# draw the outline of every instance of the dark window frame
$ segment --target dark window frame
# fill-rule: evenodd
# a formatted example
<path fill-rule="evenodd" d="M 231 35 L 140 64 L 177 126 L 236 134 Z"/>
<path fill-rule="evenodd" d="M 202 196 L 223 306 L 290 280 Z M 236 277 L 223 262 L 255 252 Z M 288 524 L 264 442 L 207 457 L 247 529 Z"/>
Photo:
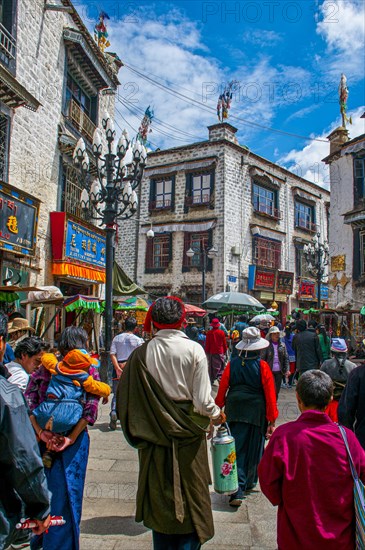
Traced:
<path fill-rule="evenodd" d="M 281 269 L 281 261 L 282 245 L 281 241 L 278 241 L 264 237 L 258 236 L 254 236 L 252 246 L 252 261 L 256 266 L 271 269 Z"/>
<path fill-rule="evenodd" d="M 354 191 L 354 206 L 357 206 L 360 201 L 364 201 L 365 197 L 365 155 L 363 156 L 358 156 L 354 157 L 353 162 L 353 169 Z M 361 171 L 361 175 L 359 175 L 359 171 Z"/>
<path fill-rule="evenodd" d="M 264 185 L 257 181 L 253 179 L 252 186 L 252 202 L 255 214 L 263 215 L 263 216 L 272 218 L 277 220 L 281 218 L 281 214 L 278 208 L 279 194 L 278 189 L 268 186 Z M 272 198 L 270 207 L 264 204 L 267 200 L 266 194 L 272 194 Z M 264 192 L 263 200 L 260 202 L 260 190 Z"/>
<path fill-rule="evenodd" d="M 162 234 L 157 234 L 151 239 L 147 238 L 146 248 L 145 269 L 145 273 L 164 273 L 169 266 L 172 258 L 172 233 L 160 233 Z M 161 253 L 157 253 L 157 245 L 162 247 Z M 157 266 L 156 261 L 157 258 L 162 259 Z"/>
<path fill-rule="evenodd" d="M 0 111 L 0 180 L 8 183 L 9 167 L 9 156 L 10 144 L 11 122 L 11 117 L 4 113 Z"/>
<path fill-rule="evenodd" d="M 154 178 L 150 180 L 150 187 L 149 208 L 150 213 L 154 211 L 169 210 L 174 211 L 175 201 L 175 175 L 169 176 Z M 171 182 L 171 189 L 170 193 L 165 193 L 165 189 L 163 193 L 157 193 L 157 185 L 162 182 Z M 170 198 L 166 200 L 165 196 L 169 196 Z M 161 199 L 157 198 L 161 195 Z"/>
<path fill-rule="evenodd" d="M 83 86 L 77 80 L 69 70 L 66 70 L 65 75 L 65 84 L 64 107 L 64 112 L 65 116 L 69 116 L 70 102 L 72 100 L 76 103 L 83 112 L 90 119 L 93 124 L 97 126 L 98 122 L 98 95 L 92 96 L 84 90 Z"/>
<path fill-rule="evenodd" d="M 185 204 L 185 213 L 189 212 L 189 208 L 204 207 L 214 208 L 214 199 L 215 177 L 215 170 L 210 169 L 208 170 L 203 170 L 191 172 L 186 173 L 186 181 Z M 209 176 L 209 184 L 200 186 L 200 201 L 194 200 L 194 179 L 199 177 L 202 178 L 206 176 Z M 195 191 L 199 191 L 197 188 Z M 209 190 L 209 192 L 204 192 Z"/>
<path fill-rule="evenodd" d="M 294 222 L 295 228 L 305 231 L 312 232 L 316 232 L 315 213 L 315 207 L 314 205 L 301 200 L 295 199 L 294 210 Z M 304 215 L 300 216 L 300 212 L 304 212 L 303 208 L 310 213 L 310 218 L 303 223 L 300 222 Z"/>
<path fill-rule="evenodd" d="M 183 272 L 187 272 L 194 268 L 201 272 L 203 268 L 203 258 L 202 249 L 211 247 L 213 240 L 213 232 L 211 228 L 210 230 L 194 232 L 184 232 L 184 245 L 182 267 Z M 213 267 L 213 260 L 207 257 L 206 270 L 208 272 L 212 271 Z M 200 254 L 196 254 L 191 258 L 188 257 L 186 253 L 191 248 L 200 251 Z"/>

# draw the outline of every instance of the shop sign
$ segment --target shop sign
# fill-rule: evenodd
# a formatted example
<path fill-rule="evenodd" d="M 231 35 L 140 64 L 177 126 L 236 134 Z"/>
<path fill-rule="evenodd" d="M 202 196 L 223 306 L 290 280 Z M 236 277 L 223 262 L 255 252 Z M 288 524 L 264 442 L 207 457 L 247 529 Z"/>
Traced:
<path fill-rule="evenodd" d="M 329 294 L 328 285 L 323 285 L 322 283 L 321 288 L 321 293 L 320 291 L 321 296 L 321 300 L 328 300 Z M 318 299 L 318 288 L 316 285 L 316 296 Z"/>
<path fill-rule="evenodd" d="M 237 282 L 237 278 L 236 276 L 228 275 L 228 282 L 232 283 L 236 283 Z"/>
<path fill-rule="evenodd" d="M 302 300 L 308 300 L 315 301 L 316 299 L 316 292 L 315 283 L 312 281 L 301 280 L 299 287 L 298 297 Z"/>
<path fill-rule="evenodd" d="M 337 255 L 339 256 L 335 256 L 331 257 L 331 270 L 332 272 L 345 271 L 346 267 L 346 256 L 344 255 Z"/>
<path fill-rule="evenodd" d="M 259 299 L 261 300 L 265 300 L 272 301 L 273 299 L 273 293 L 265 292 L 260 292 Z"/>
<path fill-rule="evenodd" d="M 106 244 L 105 237 L 91 229 L 80 224 L 68 218 L 66 227 L 65 250 L 65 258 L 67 258 L 100 267 L 105 267 L 105 248 Z"/>
<path fill-rule="evenodd" d="M 275 297 L 275 301 L 280 302 L 287 302 L 288 296 L 288 294 L 277 294 L 276 292 Z"/>
<path fill-rule="evenodd" d="M 290 272 L 279 271 L 278 273 L 276 287 L 276 292 L 280 294 L 292 295 L 293 289 L 294 273 Z"/>
<path fill-rule="evenodd" d="M 0 249 L 11 251 L 18 254 L 34 256 L 35 254 L 37 227 L 40 201 L 21 191 L 6 184 L 0 183 Z"/>
<path fill-rule="evenodd" d="M 138 309 L 135 313 L 135 317 L 138 325 L 143 325 L 145 321 L 146 315 L 147 317 L 147 312 L 143 311 L 138 311 Z"/>
<path fill-rule="evenodd" d="M 258 290 L 264 289 L 271 290 L 275 290 L 276 275 L 276 271 L 264 270 L 256 267 L 255 275 L 254 288 Z"/>

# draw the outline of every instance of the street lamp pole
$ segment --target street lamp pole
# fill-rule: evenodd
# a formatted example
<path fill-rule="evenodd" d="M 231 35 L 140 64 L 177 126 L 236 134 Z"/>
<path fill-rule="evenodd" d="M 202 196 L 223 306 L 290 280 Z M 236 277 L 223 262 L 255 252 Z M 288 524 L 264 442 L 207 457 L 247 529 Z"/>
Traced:
<path fill-rule="evenodd" d="M 201 244 L 201 249 L 197 250 L 190 247 L 186 252 L 186 254 L 191 260 L 195 255 L 199 255 L 202 259 L 202 305 L 206 299 L 206 282 L 207 260 L 211 259 L 216 256 L 218 251 L 212 246 L 206 248 L 202 242 Z"/>
<path fill-rule="evenodd" d="M 317 233 L 312 240 L 312 242 L 304 246 L 303 251 L 308 264 L 308 271 L 315 277 L 317 284 L 317 308 L 321 310 L 321 291 L 323 280 L 325 273 L 325 269 L 328 264 L 329 247 L 326 241 L 322 243 L 319 241 L 320 237 L 320 233 Z"/>
<path fill-rule="evenodd" d="M 104 226 L 106 235 L 105 260 L 106 282 L 105 281 L 104 346 L 109 361 L 109 354 L 112 337 L 113 309 L 113 281 L 114 243 L 117 224 L 118 220 L 131 218 L 137 210 L 138 204 L 136 189 L 141 181 L 147 158 L 146 148 L 136 139 L 132 149 L 132 162 L 126 166 L 124 159 L 132 144 L 125 129 L 117 143 L 115 143 L 116 134 L 113 121 L 106 111 L 102 120 L 102 125 L 107 148 L 103 150 L 101 129 L 97 128 L 94 133 L 92 149 L 96 162 L 97 177 L 92 183 L 89 168 L 90 161 L 82 137 L 76 145 L 73 157 L 75 165 L 79 170 L 78 178 L 83 188 L 81 196 L 81 205 L 88 217 L 99 221 L 99 225 Z"/>

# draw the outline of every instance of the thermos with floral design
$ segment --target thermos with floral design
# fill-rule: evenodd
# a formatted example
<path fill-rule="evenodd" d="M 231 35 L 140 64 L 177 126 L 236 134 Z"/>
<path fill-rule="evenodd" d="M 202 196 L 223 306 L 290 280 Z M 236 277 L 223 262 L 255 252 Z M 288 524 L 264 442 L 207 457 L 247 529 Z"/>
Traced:
<path fill-rule="evenodd" d="M 234 438 L 229 433 L 228 427 L 221 425 L 218 429 L 216 435 L 212 439 L 211 446 L 213 469 L 214 489 L 216 493 L 230 495 L 238 491 L 238 480 L 236 459 L 235 442 Z"/>

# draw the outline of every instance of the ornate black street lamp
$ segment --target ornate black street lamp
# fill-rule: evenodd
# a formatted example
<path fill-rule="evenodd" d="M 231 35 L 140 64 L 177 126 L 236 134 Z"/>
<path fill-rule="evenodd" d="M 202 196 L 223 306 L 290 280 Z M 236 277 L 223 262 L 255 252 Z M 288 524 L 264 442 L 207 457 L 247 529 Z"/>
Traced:
<path fill-rule="evenodd" d="M 75 165 L 79 170 L 78 176 L 83 188 L 81 196 L 81 206 L 90 218 L 98 220 L 100 226 L 104 227 L 106 235 L 105 268 L 106 272 L 104 329 L 105 333 L 104 346 L 108 357 L 112 338 L 113 308 L 113 280 L 114 242 L 117 224 L 118 220 L 131 218 L 138 209 L 138 200 L 136 190 L 141 181 L 147 158 L 146 148 L 136 139 L 132 148 L 132 159 L 130 164 L 126 165 L 125 160 L 126 153 L 131 147 L 131 142 L 125 129 L 117 143 L 113 120 L 106 111 L 102 119 L 106 148 L 103 146 L 101 129 L 96 128 L 93 138 L 92 150 L 95 157 L 97 177 L 93 179 L 89 170 L 90 161 L 82 137 L 76 145 L 73 157 Z"/>
<path fill-rule="evenodd" d="M 212 259 L 217 255 L 218 251 L 212 246 L 204 246 L 202 242 L 200 250 L 194 249 L 190 247 L 186 252 L 186 254 L 191 260 L 195 256 L 200 256 L 202 259 L 202 304 L 206 301 L 206 279 L 207 263 L 208 259 Z"/>
<path fill-rule="evenodd" d="M 328 265 L 329 249 L 327 241 L 321 242 L 319 241 L 320 237 L 320 233 L 317 233 L 309 244 L 304 245 L 303 250 L 304 255 L 307 262 L 307 266 L 309 273 L 317 280 L 317 308 L 321 310 L 321 287 L 325 277 L 326 271 L 326 266 Z"/>

